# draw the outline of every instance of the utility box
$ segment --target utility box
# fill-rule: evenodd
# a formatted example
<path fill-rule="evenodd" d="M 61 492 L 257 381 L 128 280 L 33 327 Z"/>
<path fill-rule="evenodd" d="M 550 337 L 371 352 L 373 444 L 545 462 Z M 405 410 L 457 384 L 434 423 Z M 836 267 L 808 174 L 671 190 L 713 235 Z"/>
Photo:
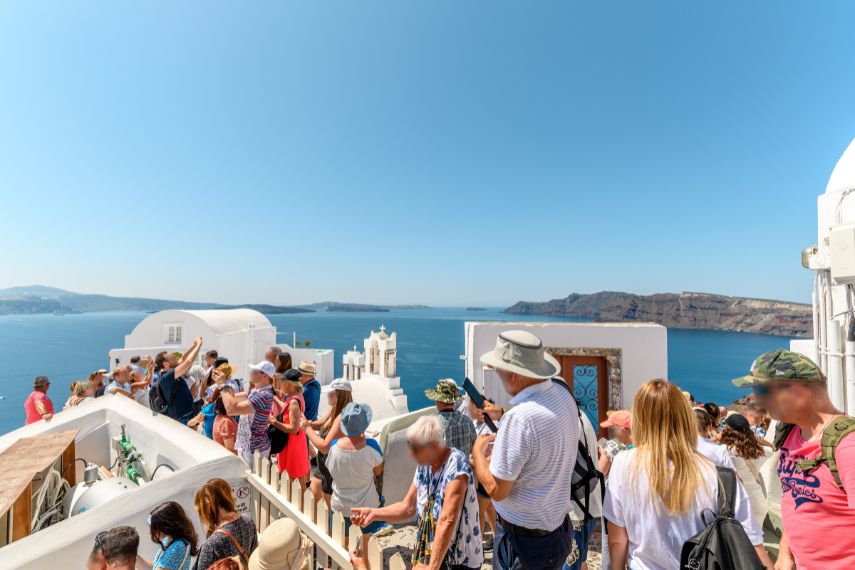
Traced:
<path fill-rule="evenodd" d="M 832 278 L 836 284 L 844 284 L 855 283 L 855 225 L 846 225 L 832 228 L 830 233 L 829 240 L 831 274 Z"/>

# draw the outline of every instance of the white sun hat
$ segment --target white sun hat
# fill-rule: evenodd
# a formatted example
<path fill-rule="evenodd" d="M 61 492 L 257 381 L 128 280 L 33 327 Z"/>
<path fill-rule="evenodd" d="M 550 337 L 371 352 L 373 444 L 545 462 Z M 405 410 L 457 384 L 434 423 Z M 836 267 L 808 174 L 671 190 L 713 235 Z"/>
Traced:
<path fill-rule="evenodd" d="M 516 330 L 502 331 L 498 336 L 495 349 L 481 356 L 480 360 L 483 364 L 531 378 L 546 379 L 556 376 L 560 371 L 560 366 L 556 359 L 545 352 L 541 339 L 528 331 Z"/>

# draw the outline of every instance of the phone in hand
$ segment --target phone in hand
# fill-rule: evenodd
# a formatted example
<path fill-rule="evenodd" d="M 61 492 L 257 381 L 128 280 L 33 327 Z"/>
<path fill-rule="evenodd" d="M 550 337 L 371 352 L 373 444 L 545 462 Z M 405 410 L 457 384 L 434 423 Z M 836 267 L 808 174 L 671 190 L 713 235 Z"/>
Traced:
<path fill-rule="evenodd" d="M 485 398 L 477 389 L 468 377 L 464 378 L 463 387 L 464 391 L 466 392 L 470 399 L 479 409 L 484 410 Z M 484 413 L 483 416 L 484 423 L 490 428 L 493 433 L 497 433 L 498 428 L 488 414 Z"/>

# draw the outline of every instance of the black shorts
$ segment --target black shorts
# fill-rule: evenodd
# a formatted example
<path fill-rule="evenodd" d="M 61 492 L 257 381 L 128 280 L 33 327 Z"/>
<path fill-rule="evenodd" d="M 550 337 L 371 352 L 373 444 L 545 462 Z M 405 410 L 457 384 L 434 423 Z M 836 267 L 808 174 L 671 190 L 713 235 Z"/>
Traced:
<path fill-rule="evenodd" d="M 316 462 L 311 471 L 311 477 L 321 481 L 321 487 L 324 494 L 330 495 L 333 493 L 332 484 L 332 477 L 325 463 L 326 457 L 327 456 L 319 452 L 317 455 Z"/>

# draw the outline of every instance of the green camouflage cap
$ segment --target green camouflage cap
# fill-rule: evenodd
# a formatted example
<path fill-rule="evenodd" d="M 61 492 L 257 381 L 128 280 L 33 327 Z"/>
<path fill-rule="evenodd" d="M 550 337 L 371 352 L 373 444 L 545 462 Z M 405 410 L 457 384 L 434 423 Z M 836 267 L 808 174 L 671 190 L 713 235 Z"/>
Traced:
<path fill-rule="evenodd" d="M 777 380 L 796 381 L 826 381 L 825 376 L 818 366 L 809 358 L 801 354 L 782 349 L 777 349 L 763 354 L 755 360 L 748 375 L 737 378 L 731 382 L 738 387 L 749 387 L 755 385 Z"/>
<path fill-rule="evenodd" d="M 425 394 L 428 399 L 435 401 L 451 404 L 457 403 L 462 397 L 455 381 L 451 379 L 443 379 L 438 381 L 435 388 L 425 390 Z"/>

